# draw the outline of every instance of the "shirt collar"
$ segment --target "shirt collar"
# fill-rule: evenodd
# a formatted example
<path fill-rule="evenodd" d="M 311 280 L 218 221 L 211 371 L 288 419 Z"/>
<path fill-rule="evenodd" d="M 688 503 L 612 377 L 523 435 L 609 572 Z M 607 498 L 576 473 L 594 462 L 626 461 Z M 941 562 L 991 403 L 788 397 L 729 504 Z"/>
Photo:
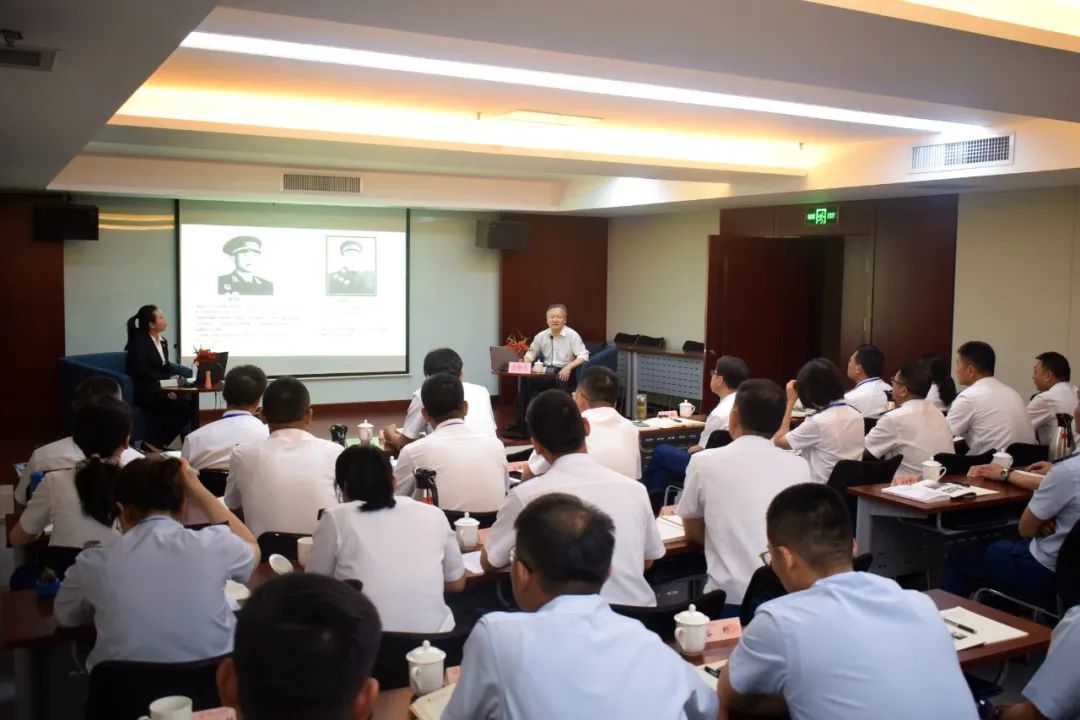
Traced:
<path fill-rule="evenodd" d="M 551 599 L 537 611 L 541 613 L 576 614 L 585 614 L 597 611 L 609 604 L 599 594 L 590 594 L 588 595 L 561 595 Z"/>
<path fill-rule="evenodd" d="M 739 445 L 737 446 L 763 445 L 773 446 L 772 439 L 756 435 L 751 435 L 747 434 L 733 440 L 731 444 L 732 446 Z"/>
<path fill-rule="evenodd" d="M 180 526 L 180 524 L 173 518 L 163 515 L 151 515 L 138 522 L 131 530 L 137 530 L 150 527 L 156 524 L 160 521 L 171 523 L 173 525 Z"/>
<path fill-rule="evenodd" d="M 819 585 L 842 584 L 858 576 L 855 570 L 851 570 L 828 576 L 815 581 L 811 587 L 816 587 Z"/>
<path fill-rule="evenodd" d="M 876 382 L 880 380 L 880 378 L 868 378 L 864 380 L 859 382 L 855 386 L 856 388 L 868 383 Z"/>
<path fill-rule="evenodd" d="M 252 416 L 251 412 L 244 410 L 233 409 L 231 410 L 227 410 L 222 414 L 222 419 L 231 417 L 248 416 Z"/>
<path fill-rule="evenodd" d="M 581 467 L 593 462 L 586 452 L 579 453 L 575 452 L 566 454 L 555 459 L 554 463 L 552 463 L 552 468 L 557 468 L 565 470 L 574 467 Z"/>
<path fill-rule="evenodd" d="M 452 418 L 439 423 L 435 428 L 436 431 L 443 428 L 452 426 L 457 425 L 464 425 L 465 422 L 463 418 Z"/>

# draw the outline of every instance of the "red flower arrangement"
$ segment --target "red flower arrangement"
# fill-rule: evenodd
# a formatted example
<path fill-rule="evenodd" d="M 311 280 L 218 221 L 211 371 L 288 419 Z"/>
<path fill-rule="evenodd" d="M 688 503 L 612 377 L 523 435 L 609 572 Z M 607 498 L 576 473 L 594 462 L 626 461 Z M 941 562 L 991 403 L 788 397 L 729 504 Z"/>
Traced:
<path fill-rule="evenodd" d="M 216 363 L 217 353 L 207 348 L 196 348 L 194 362 L 201 367 L 212 365 Z"/>
<path fill-rule="evenodd" d="M 530 347 L 530 341 L 524 336 L 518 333 L 507 336 L 505 347 L 515 352 L 519 358 L 523 357 Z"/>

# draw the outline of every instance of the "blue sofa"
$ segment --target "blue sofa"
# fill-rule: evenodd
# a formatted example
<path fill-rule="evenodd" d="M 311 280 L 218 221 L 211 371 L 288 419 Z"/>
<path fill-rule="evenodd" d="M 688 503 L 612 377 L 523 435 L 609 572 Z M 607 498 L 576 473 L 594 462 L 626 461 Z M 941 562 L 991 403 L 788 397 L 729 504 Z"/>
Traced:
<path fill-rule="evenodd" d="M 134 388 L 132 379 L 126 372 L 126 352 L 110 352 L 67 356 L 59 358 L 59 374 L 62 408 L 68 427 L 72 426 L 73 417 L 71 408 L 77 386 L 86 378 L 95 375 L 104 375 L 114 378 L 120 385 L 124 401 L 132 406 L 133 412 L 132 442 L 143 439 L 145 420 L 141 409 L 134 405 Z"/>

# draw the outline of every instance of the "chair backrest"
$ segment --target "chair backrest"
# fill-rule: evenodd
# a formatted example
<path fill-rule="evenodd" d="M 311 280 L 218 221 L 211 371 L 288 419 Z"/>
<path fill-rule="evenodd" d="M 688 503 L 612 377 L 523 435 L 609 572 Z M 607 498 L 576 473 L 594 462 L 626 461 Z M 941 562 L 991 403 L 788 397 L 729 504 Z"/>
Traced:
<path fill-rule="evenodd" d="M 682 347 L 682 351 L 688 353 L 702 353 L 705 349 L 705 343 L 698 341 L 686 340 Z"/>
<path fill-rule="evenodd" d="M 280 554 L 289 559 L 294 565 L 298 562 L 297 553 L 297 539 L 308 536 L 300 533 L 293 533 L 268 531 L 259 535 L 257 539 L 261 556 L 264 561 L 272 554 Z"/>
<path fill-rule="evenodd" d="M 639 336 L 638 334 L 634 334 L 622 332 L 618 332 L 614 335 L 613 342 L 617 344 L 627 344 L 631 345 L 636 343 Z"/>
<path fill-rule="evenodd" d="M 1059 550 L 1055 576 L 1058 594 L 1062 600 L 1063 612 L 1076 605 L 1080 604 L 1080 523 L 1076 523 L 1069 532 Z"/>
<path fill-rule="evenodd" d="M 875 461 L 855 460 L 841 460 L 834 466 L 826 485 L 835 489 L 842 495 L 848 508 L 853 530 L 855 526 L 857 510 L 857 498 L 847 493 L 847 488 L 857 486 L 891 482 L 902 460 L 903 455 L 898 455 L 886 460 Z"/>
<path fill-rule="evenodd" d="M 946 453 L 940 453 L 935 455 L 933 459 L 942 464 L 946 470 L 946 474 L 958 474 L 962 475 L 966 474 L 971 467 L 977 465 L 989 464 L 992 460 L 993 453 L 989 452 L 979 455 L 961 455 Z"/>
<path fill-rule="evenodd" d="M 1006 452 L 1012 456 L 1014 466 L 1026 466 L 1037 462 L 1049 460 L 1049 446 L 1025 443 L 1013 443 L 1007 447 Z"/>
<path fill-rule="evenodd" d="M 731 443 L 733 439 L 729 431 L 725 430 L 715 430 L 710 435 L 706 444 L 706 449 L 712 449 L 726 446 Z"/>
<path fill-rule="evenodd" d="M 147 714 L 151 702 L 164 696 L 181 695 L 190 698 L 196 712 L 221 706 L 216 686 L 216 671 L 223 658 L 218 657 L 187 663 L 162 663 L 115 661 L 107 661 L 96 664 L 90 674 L 86 711 L 86 720 L 132 720 Z"/>
<path fill-rule="evenodd" d="M 749 583 L 741 605 L 739 614 L 740 622 L 744 627 L 750 623 L 758 607 L 765 602 L 787 594 L 786 590 L 770 566 L 762 566 L 756 570 Z M 853 570 L 861 572 L 868 572 L 872 564 L 873 558 L 872 553 L 864 553 L 853 558 Z"/>
<path fill-rule="evenodd" d="M 864 429 L 864 435 L 869 434 L 870 431 L 874 429 L 878 421 L 878 418 L 873 418 L 863 417 Z"/>
<path fill-rule="evenodd" d="M 198 476 L 201 483 L 216 497 L 223 497 L 225 493 L 226 483 L 228 477 L 229 471 L 222 469 L 210 469 L 209 468 L 198 471 Z"/>
<path fill-rule="evenodd" d="M 41 549 L 40 554 L 40 565 L 42 569 L 47 568 L 51 569 L 59 578 L 63 578 L 67 571 L 76 561 L 78 555 L 82 550 L 82 548 L 65 547 L 57 546 L 49 546 Z"/>
<path fill-rule="evenodd" d="M 696 609 L 712 619 L 720 618 L 727 597 L 724 590 L 714 590 L 697 598 L 670 605 L 651 607 L 642 607 L 612 604 L 611 609 L 618 614 L 638 620 L 648 629 L 660 636 L 665 642 L 672 641 L 674 637 L 675 623 L 674 616 L 686 609 L 691 603 L 695 605 Z"/>
<path fill-rule="evenodd" d="M 498 513 L 497 512 L 469 512 L 469 517 L 478 521 L 481 529 L 491 527 L 494 523 Z M 464 517 L 465 512 L 444 509 L 443 511 L 452 528 L 455 521 Z"/>
<path fill-rule="evenodd" d="M 463 646 L 471 628 L 467 623 L 459 623 L 455 630 L 448 633 L 425 634 L 421 633 L 389 632 L 383 633 L 378 652 L 372 671 L 372 676 L 379 682 L 380 690 L 389 690 L 409 686 L 409 674 L 406 654 L 428 640 L 432 646 L 437 647 L 446 653 L 444 667 L 460 666 L 463 652 Z"/>

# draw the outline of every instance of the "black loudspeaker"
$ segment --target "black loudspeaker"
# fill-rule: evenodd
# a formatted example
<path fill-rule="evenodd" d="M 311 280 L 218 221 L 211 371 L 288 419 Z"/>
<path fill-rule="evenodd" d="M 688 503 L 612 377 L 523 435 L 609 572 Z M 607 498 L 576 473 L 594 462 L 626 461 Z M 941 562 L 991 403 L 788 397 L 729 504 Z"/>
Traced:
<path fill-rule="evenodd" d="M 478 220 L 476 232 L 476 247 L 486 249 L 511 250 L 522 250 L 528 247 L 528 226 L 525 222 L 509 221 L 486 221 Z"/>
<path fill-rule="evenodd" d="M 33 210 L 33 227 L 35 240 L 45 242 L 57 242 L 67 240 L 98 240 L 99 209 L 94 205 L 63 204 L 61 205 L 36 205 Z"/>

